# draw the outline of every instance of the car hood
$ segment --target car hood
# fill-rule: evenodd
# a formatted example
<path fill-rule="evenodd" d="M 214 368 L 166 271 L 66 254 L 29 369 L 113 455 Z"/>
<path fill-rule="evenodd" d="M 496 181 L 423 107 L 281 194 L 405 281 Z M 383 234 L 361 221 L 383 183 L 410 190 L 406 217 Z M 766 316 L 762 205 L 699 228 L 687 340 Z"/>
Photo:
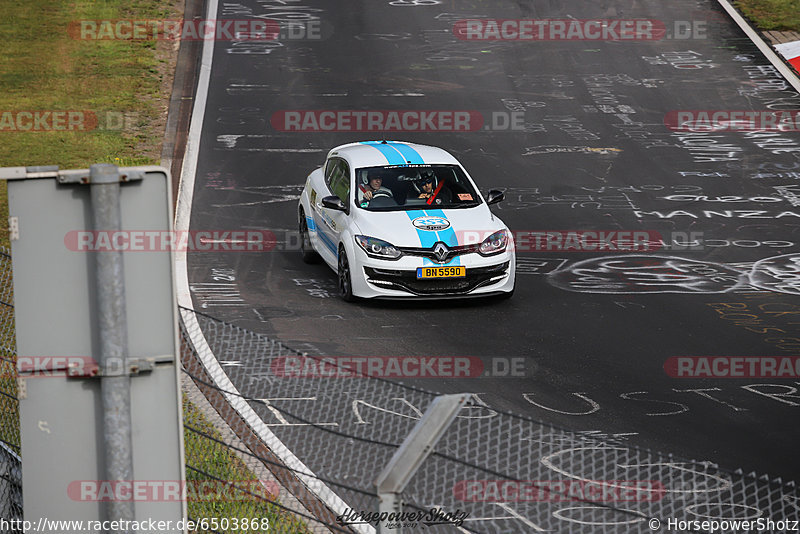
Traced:
<path fill-rule="evenodd" d="M 482 204 L 473 208 L 461 209 L 433 209 L 387 212 L 370 212 L 358 209 L 354 221 L 359 234 L 386 240 L 398 247 L 431 247 L 439 241 L 451 246 L 479 243 L 492 233 L 505 228 L 503 222 L 492 214 L 486 205 Z"/>

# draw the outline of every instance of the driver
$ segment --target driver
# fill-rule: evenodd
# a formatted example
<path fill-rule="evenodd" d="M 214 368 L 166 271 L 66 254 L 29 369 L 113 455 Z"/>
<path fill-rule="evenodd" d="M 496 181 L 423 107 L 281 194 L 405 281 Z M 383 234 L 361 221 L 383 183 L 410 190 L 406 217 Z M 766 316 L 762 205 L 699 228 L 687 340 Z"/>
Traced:
<path fill-rule="evenodd" d="M 382 186 L 382 177 L 377 174 L 370 174 L 367 186 L 361 186 L 359 189 L 362 196 L 362 202 L 369 202 L 376 196 L 385 196 L 393 198 L 393 194 L 390 189 Z"/>

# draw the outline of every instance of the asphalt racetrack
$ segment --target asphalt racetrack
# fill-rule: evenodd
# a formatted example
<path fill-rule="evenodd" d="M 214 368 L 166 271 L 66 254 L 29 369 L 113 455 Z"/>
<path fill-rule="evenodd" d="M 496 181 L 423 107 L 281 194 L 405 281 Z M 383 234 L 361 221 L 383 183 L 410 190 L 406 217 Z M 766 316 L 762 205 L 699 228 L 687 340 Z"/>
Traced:
<path fill-rule="evenodd" d="M 215 48 L 193 197 L 192 230 L 268 230 L 279 239 L 270 252 L 189 253 L 189 280 L 196 309 L 313 354 L 337 356 L 472 356 L 481 358 L 489 375 L 470 379 L 419 379 L 406 382 L 442 392 L 475 392 L 486 405 L 680 456 L 797 480 L 800 396 L 797 377 L 672 377 L 670 358 L 796 356 L 800 352 L 798 256 L 800 245 L 800 136 L 796 131 L 674 131 L 680 110 L 800 110 L 800 98 L 714 1 L 686 0 L 487 2 L 477 0 L 267 1 L 243 0 L 237 4 L 220 4 L 217 19 L 304 21 L 306 29 L 275 42 L 217 42 Z M 345 303 L 336 296 L 336 276 L 326 265 L 304 265 L 296 248 L 297 201 L 306 177 L 336 144 L 384 138 L 441 146 L 459 159 L 483 191 L 504 189 L 506 200 L 492 208 L 517 235 L 543 231 L 648 232 L 665 242 L 652 250 L 582 250 L 537 246 L 518 251 L 516 295 L 510 300 Z M 656 39 L 464 40 L 453 29 L 465 19 L 538 19 L 564 20 L 643 19 L 658 21 L 666 34 Z M 468 111 L 483 119 L 474 129 L 420 128 L 385 133 L 307 127 L 288 132 L 285 111 L 349 111 Z M 243 373 L 260 368 L 259 354 L 224 354 L 225 361 Z M 236 384 L 244 395 L 265 396 L 256 381 Z M 338 403 L 349 399 L 319 399 L 315 402 Z"/>

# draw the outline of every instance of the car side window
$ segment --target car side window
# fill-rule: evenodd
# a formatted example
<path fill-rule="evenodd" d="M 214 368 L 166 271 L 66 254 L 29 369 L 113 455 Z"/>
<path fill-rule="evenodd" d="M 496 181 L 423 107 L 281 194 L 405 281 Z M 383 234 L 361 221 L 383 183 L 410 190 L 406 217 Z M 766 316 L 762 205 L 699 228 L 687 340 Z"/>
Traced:
<path fill-rule="evenodd" d="M 325 172 L 325 182 L 329 189 L 333 192 L 333 183 L 338 177 L 341 171 L 339 163 L 342 161 L 338 158 L 332 158 L 327 161 Z"/>
<path fill-rule="evenodd" d="M 337 196 L 347 205 L 350 188 L 350 172 L 347 163 L 343 160 L 339 160 L 337 163 L 337 169 L 331 182 L 330 187 L 331 192 Z"/>

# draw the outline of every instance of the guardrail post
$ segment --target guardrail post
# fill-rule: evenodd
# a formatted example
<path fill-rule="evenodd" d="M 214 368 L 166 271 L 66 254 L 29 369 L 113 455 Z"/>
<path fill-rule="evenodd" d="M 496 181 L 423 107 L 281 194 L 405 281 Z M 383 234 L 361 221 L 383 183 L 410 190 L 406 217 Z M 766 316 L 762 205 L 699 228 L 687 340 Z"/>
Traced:
<path fill-rule="evenodd" d="M 470 399 L 471 395 L 466 393 L 437 396 L 416 425 L 397 450 L 387 465 L 375 481 L 379 500 L 379 513 L 385 513 L 402 512 L 402 492 L 413 477 L 452 423 L 463 405 Z M 401 528 L 388 528 L 386 522 L 382 521 L 378 524 L 378 534 L 401 534 Z"/>

